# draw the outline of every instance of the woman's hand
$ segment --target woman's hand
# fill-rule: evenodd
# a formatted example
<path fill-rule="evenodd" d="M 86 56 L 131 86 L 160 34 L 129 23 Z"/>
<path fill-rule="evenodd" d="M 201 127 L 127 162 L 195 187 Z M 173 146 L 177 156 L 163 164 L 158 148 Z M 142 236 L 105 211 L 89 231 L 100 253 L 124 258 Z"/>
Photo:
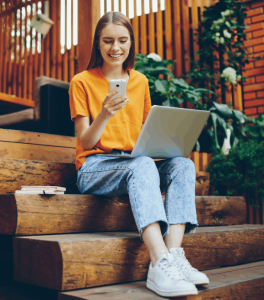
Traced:
<path fill-rule="evenodd" d="M 111 98 L 118 93 L 118 90 L 113 90 L 106 96 L 102 103 L 102 107 L 101 114 L 103 116 L 106 118 L 110 118 L 112 117 L 124 107 L 129 101 L 130 100 L 126 97 L 128 96 L 122 96 L 117 98 L 113 100 Z"/>

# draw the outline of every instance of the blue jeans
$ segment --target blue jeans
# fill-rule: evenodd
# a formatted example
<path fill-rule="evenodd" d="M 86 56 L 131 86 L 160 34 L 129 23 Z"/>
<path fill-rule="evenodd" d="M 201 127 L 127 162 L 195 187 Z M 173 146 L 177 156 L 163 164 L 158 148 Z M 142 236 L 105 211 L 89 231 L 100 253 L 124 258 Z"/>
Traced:
<path fill-rule="evenodd" d="M 146 156 L 142 156 L 135 158 L 124 158 L 96 155 L 92 155 L 87 157 L 85 162 L 77 172 L 77 185 L 81 193 L 113 197 L 128 193 L 133 215 L 138 229 L 140 238 L 142 241 L 142 230 L 147 226 L 158 221 L 161 228 L 162 237 L 166 234 L 170 224 L 186 224 L 186 228 L 185 232 L 187 233 L 198 226 L 195 205 L 195 189 L 196 173 L 193 161 L 187 158 L 180 157 L 154 162 L 154 160 Z M 131 153 L 118 150 L 113 150 L 110 154 L 124 154 Z M 161 192 L 165 192 L 165 204 L 163 205 Z"/>

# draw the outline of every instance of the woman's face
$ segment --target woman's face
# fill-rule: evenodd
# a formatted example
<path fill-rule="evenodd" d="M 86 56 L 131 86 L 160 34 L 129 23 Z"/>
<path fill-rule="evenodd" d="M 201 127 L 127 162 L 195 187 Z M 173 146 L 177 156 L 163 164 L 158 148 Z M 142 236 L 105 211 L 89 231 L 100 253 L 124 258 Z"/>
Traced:
<path fill-rule="evenodd" d="M 120 65 L 122 66 L 124 61 L 126 60 L 129 54 L 130 49 L 131 45 L 131 41 L 129 32 L 127 28 L 121 25 L 110 24 L 102 29 L 100 36 L 99 44 L 99 48 L 105 64 L 109 66 L 116 67 Z"/>

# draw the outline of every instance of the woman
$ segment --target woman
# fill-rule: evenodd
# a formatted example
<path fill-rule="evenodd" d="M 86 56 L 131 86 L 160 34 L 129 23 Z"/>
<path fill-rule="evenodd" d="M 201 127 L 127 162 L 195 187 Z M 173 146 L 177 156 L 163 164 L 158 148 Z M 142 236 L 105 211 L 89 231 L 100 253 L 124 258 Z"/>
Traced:
<path fill-rule="evenodd" d="M 76 75 L 71 82 L 69 93 L 70 97 L 71 117 L 75 122 L 77 131 L 77 147 L 76 152 L 77 184 L 81 193 L 87 193 L 96 195 L 113 196 L 128 194 L 140 238 L 145 244 L 149 252 L 151 260 L 148 273 L 147 287 L 162 296 L 178 296 L 198 293 L 194 284 L 208 284 L 208 278 L 202 273 L 191 267 L 185 256 L 181 245 L 184 233 L 198 226 L 195 207 L 195 180 L 196 174 L 193 162 L 186 158 L 180 157 L 154 162 L 150 157 L 124 158 L 109 157 L 95 154 L 125 154 L 131 152 L 150 109 L 151 105 L 148 82 L 147 78 L 142 74 L 134 70 L 135 54 L 134 34 L 129 19 L 120 12 L 108 12 L 99 20 L 95 32 L 91 57 L 87 70 Z M 111 97 L 118 91 L 108 92 L 110 79 L 125 79 L 127 83 L 127 96 L 121 97 L 111 101 Z M 166 191 L 165 205 L 164 209 L 161 192 Z"/>

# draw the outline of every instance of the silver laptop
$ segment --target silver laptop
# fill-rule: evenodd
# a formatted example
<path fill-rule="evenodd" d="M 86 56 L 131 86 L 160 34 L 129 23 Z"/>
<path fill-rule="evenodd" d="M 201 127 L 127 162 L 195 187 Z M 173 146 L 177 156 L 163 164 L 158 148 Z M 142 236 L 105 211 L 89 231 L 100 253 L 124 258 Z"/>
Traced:
<path fill-rule="evenodd" d="M 118 155 L 112 154 L 96 154 L 99 155 L 118 157 L 123 157 L 132 158 L 140 156 L 148 156 L 152 158 L 171 158 L 179 156 L 184 157 L 189 157 L 196 142 L 210 114 L 210 111 L 204 111 L 191 109 L 187 109 L 163 106 L 157 106 L 152 106 L 135 145 L 130 155 L 122 154 Z"/>

